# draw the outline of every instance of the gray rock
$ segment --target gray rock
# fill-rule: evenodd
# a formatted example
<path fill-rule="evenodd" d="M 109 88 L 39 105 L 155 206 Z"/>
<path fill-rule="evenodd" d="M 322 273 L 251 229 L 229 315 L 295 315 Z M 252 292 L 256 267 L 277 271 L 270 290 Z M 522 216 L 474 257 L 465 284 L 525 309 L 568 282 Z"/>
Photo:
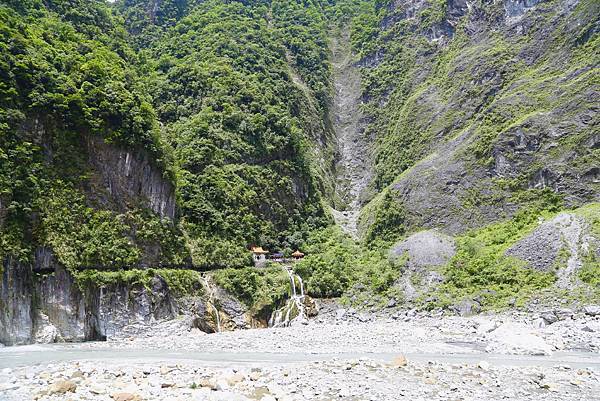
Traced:
<path fill-rule="evenodd" d="M 406 316 L 411 317 L 412 317 L 416 316 L 417 312 L 417 310 L 418 309 L 415 308 L 411 309 L 406 312 Z"/>
<path fill-rule="evenodd" d="M 600 306 L 598 305 L 588 305 L 583 308 L 583 312 L 587 315 L 592 316 L 596 316 L 600 315 Z"/>
<path fill-rule="evenodd" d="M 548 324 L 552 324 L 558 321 L 559 320 L 555 313 L 551 311 L 546 312 L 542 313 L 540 317 Z"/>
<path fill-rule="evenodd" d="M 464 300 L 459 303 L 453 306 L 452 309 L 461 316 L 471 316 L 480 312 L 481 310 L 481 305 L 475 301 L 471 300 Z"/>
<path fill-rule="evenodd" d="M 552 349 L 550 345 L 545 342 L 542 338 L 532 333 L 529 328 L 520 324 L 512 323 L 505 323 L 489 334 L 488 338 L 490 342 L 486 349 L 487 352 L 507 354 L 526 355 L 552 355 Z"/>
<path fill-rule="evenodd" d="M 504 0 L 503 3 L 507 19 L 508 18 L 517 18 L 521 16 L 528 10 L 536 5 L 543 0 Z"/>
<path fill-rule="evenodd" d="M 132 199 L 144 199 L 148 201 L 148 206 L 162 217 L 175 218 L 175 193 L 173 185 L 169 180 L 165 178 L 162 171 L 154 166 L 147 154 L 138 150 L 134 152 L 118 148 L 113 145 L 106 144 L 102 138 L 90 135 L 87 142 L 90 158 L 89 162 L 101 176 L 106 186 L 106 192 L 111 195 L 112 200 L 122 204 L 121 208 L 126 209 L 126 203 Z"/>
<path fill-rule="evenodd" d="M 397 284 L 401 289 L 405 300 L 410 302 L 416 299 L 420 293 L 429 292 L 440 283 L 443 282 L 443 278 L 435 269 L 446 263 L 453 257 L 456 252 L 454 242 L 452 238 L 435 230 L 428 230 L 414 234 L 393 246 L 390 251 L 390 258 L 395 261 L 407 256 L 404 271 Z M 414 284 L 413 278 L 418 278 L 418 284 Z"/>
<path fill-rule="evenodd" d="M 506 255 L 516 257 L 527 262 L 529 267 L 537 270 L 546 272 L 552 269 L 564 244 L 562 240 L 561 233 L 554 224 L 549 224 L 545 223 L 539 227 L 529 235 L 515 244 L 506 251 Z"/>
<path fill-rule="evenodd" d="M 532 321 L 532 325 L 534 328 L 538 328 L 538 329 L 546 327 L 547 323 L 546 322 L 543 318 L 539 318 Z"/>
<path fill-rule="evenodd" d="M 34 341 L 37 343 L 47 344 L 57 342 L 60 338 L 60 334 L 58 329 L 53 324 L 49 322 L 48 316 L 40 312 L 38 320 L 37 329 L 34 335 Z"/>
<path fill-rule="evenodd" d="M 588 325 L 587 325 L 583 327 L 582 330 L 583 331 L 592 333 L 596 331 Z"/>
<path fill-rule="evenodd" d="M 31 267 L 10 257 L 3 259 L 3 266 L 2 283 L 0 283 L 0 322 L 0 342 L 9 345 L 13 345 L 26 344 L 32 342 L 32 335 L 34 328 L 34 315 L 32 311 L 34 308 L 33 302 L 34 284 L 31 273 Z"/>
<path fill-rule="evenodd" d="M 575 313 L 572 309 L 568 308 L 561 308 L 563 309 L 558 309 L 554 311 L 554 312 L 559 319 L 560 320 L 573 317 L 573 316 Z"/>
<path fill-rule="evenodd" d="M 393 246 L 390 251 L 393 258 L 399 258 L 407 253 L 409 267 L 413 270 L 417 270 L 420 268 L 435 266 L 440 266 L 448 262 L 454 255 L 456 251 L 453 239 L 450 237 L 434 230 L 428 230 L 414 234 Z"/>

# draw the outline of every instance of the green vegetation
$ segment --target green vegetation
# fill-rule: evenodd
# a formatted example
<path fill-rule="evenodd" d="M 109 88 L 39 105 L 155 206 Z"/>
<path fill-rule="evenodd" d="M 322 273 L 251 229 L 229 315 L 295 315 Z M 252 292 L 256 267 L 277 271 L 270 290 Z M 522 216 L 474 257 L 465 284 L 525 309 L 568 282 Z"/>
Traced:
<path fill-rule="evenodd" d="M 227 269 L 216 271 L 213 275 L 215 282 L 230 293 L 233 294 L 249 308 L 253 312 L 259 315 L 269 315 L 271 311 L 279 305 L 290 296 L 290 282 L 287 274 L 280 266 L 271 266 L 263 269 L 250 268 L 236 269 Z"/>
<path fill-rule="evenodd" d="M 295 265 L 295 270 L 305 281 L 307 294 L 317 297 L 339 297 L 345 294 L 354 287 L 358 287 L 367 294 L 376 295 L 390 295 L 396 291 L 391 287 L 399 276 L 402 266 L 402 262 L 394 262 L 388 258 L 386 247 L 380 245 L 369 248 L 363 246 L 341 232 L 338 227 L 331 227 L 316 231 L 310 237 L 305 247 L 307 256 Z"/>
<path fill-rule="evenodd" d="M 142 261 L 145 246 L 159 246 L 161 251 L 156 263 L 182 264 L 186 258 L 185 248 L 178 238 L 170 221 L 158 219 L 152 212 L 134 209 L 124 214 L 117 214 L 111 211 L 94 209 L 86 206 L 84 197 L 70 186 L 58 184 L 47 190 L 37 206 L 41 216 L 38 234 L 51 246 L 58 261 L 69 269 L 74 270 L 79 267 L 99 267 L 115 265 L 125 267 L 135 265 Z"/>
<path fill-rule="evenodd" d="M 590 285 L 595 292 L 597 297 L 600 298 L 600 211 L 600 204 L 594 203 L 577 210 L 577 213 L 584 218 L 587 224 L 589 224 L 591 234 L 595 240 L 592 240 L 588 249 L 581 249 L 583 265 L 578 274 L 579 278 L 585 283 Z"/>
<path fill-rule="evenodd" d="M 122 1 L 115 5 L 86 0 L 45 2 L 36 0 L 0 5 L 0 162 L 0 257 L 14 256 L 30 261 L 36 246 L 52 246 L 59 261 L 69 268 L 93 265 L 123 265 L 195 262 L 239 267 L 249 265 L 248 244 L 260 244 L 271 249 L 298 248 L 311 230 L 330 223 L 323 210 L 323 188 L 332 185 L 316 178 L 317 171 L 325 171 L 333 156 L 323 153 L 320 160 L 314 159 L 313 142 L 329 142 L 326 119 L 330 88 L 326 22 L 321 2 L 279 2 L 163 1 L 150 14 L 145 1 Z M 145 199 L 114 199 L 103 175 L 90 162 L 89 137 L 98 137 L 114 147 L 148 155 L 151 163 L 176 185 L 179 214 L 173 223 L 149 212 Z M 292 72 L 299 75 L 308 92 L 292 81 Z"/>
<path fill-rule="evenodd" d="M 152 291 L 152 281 L 158 278 L 162 278 L 175 296 L 193 295 L 202 295 L 204 290 L 201 281 L 200 273 L 188 270 L 162 269 L 145 269 L 143 270 L 134 269 L 130 270 L 112 271 L 88 270 L 73 273 L 77 284 L 83 290 L 88 287 L 100 288 L 123 284 L 130 286 L 143 286 L 147 291 Z"/>
<path fill-rule="evenodd" d="M 526 267 L 523 261 L 505 254 L 510 247 L 531 232 L 538 226 L 540 218 L 548 218 L 553 215 L 549 211 L 523 210 L 511 219 L 486 226 L 468 233 L 456 239 L 457 253 L 442 272 L 447 280 L 435 291 L 437 300 L 432 305 L 447 307 L 464 298 L 477 299 L 484 307 L 491 308 L 506 307 L 515 300 L 518 305 L 524 303 L 533 293 L 551 285 L 557 279 L 554 272 L 543 273 Z"/>
<path fill-rule="evenodd" d="M 405 224 L 406 212 L 401 204 L 398 200 L 397 191 L 390 189 L 385 189 L 369 207 L 373 212 L 373 219 L 369 223 L 364 237 L 366 242 L 370 244 L 376 241 L 380 242 L 391 243 L 404 235 L 406 229 Z"/>
<path fill-rule="evenodd" d="M 432 0 L 430 6 L 424 9 L 419 12 L 419 17 L 421 21 L 421 25 L 424 27 L 429 27 L 435 24 L 440 23 L 445 20 L 447 9 L 447 0 Z"/>
<path fill-rule="evenodd" d="M 220 264 L 236 267 L 247 265 L 247 257 L 237 258 L 251 244 L 260 244 L 270 249 L 298 247 L 309 231 L 328 222 L 323 211 L 319 184 L 312 174 L 313 164 L 309 158 L 310 138 L 304 131 L 306 121 L 322 120 L 329 93 L 328 66 L 326 60 L 323 17 L 316 4 L 297 2 L 274 2 L 269 9 L 261 2 L 245 4 L 238 2 L 211 1 L 201 3 L 147 48 L 153 68 L 147 81 L 159 119 L 165 124 L 166 138 L 173 148 L 179 171 L 177 181 L 182 217 L 181 226 L 190 240 L 193 261 L 198 264 L 207 259 Z M 316 98 L 321 115 L 301 115 L 305 94 L 292 80 L 289 68 L 295 68 L 311 90 L 309 96 Z M 291 66 L 287 62 L 286 53 L 291 56 Z"/>
<path fill-rule="evenodd" d="M 99 178 L 96 170 L 88 164 L 88 138 L 97 137 L 116 147 L 126 147 L 149 155 L 155 166 L 170 175 L 168 156 L 160 137 L 156 117 L 134 67 L 138 59 L 129 46 L 119 22 L 104 2 L 79 1 L 75 2 L 53 1 L 49 5 L 34 0 L 0 5 L 0 147 L 0 259 L 13 255 L 23 261 L 31 260 L 34 248 L 38 246 L 53 246 L 60 262 L 69 268 L 84 264 L 129 264 L 141 259 L 141 253 L 128 224 L 111 208 L 97 202 L 98 196 L 89 190 Z M 158 242 L 176 241 L 173 229 Z M 150 220 L 159 217 L 147 215 Z"/>
<path fill-rule="evenodd" d="M 0 258 L 32 262 L 37 248 L 51 248 L 56 258 L 84 285 L 110 285 L 120 282 L 147 287 L 158 274 L 180 295 L 200 291 L 198 273 L 176 270 L 79 271 L 81 267 L 134 267 L 173 264 L 217 264 L 228 268 L 215 273 L 215 281 L 261 315 L 282 302 L 289 290 L 287 275 L 276 266 L 260 271 L 250 268 L 250 244 L 287 252 L 300 248 L 309 255 L 295 266 L 313 297 L 343 297 L 355 303 L 401 296 L 394 287 L 405 262 L 388 260 L 389 245 L 435 221 L 414 213 L 395 183 L 426 157 L 449 139 L 457 139 L 450 162 L 471 181 L 457 184 L 452 180 L 430 199 L 446 208 L 444 195 L 460 202 L 453 208 L 469 211 L 472 220 L 461 225 L 480 228 L 458 237 L 458 253 L 443 271 L 447 279 L 437 293 L 437 305 L 446 306 L 460 298 L 480 298 L 487 307 L 501 307 L 516 295 L 518 303 L 551 284 L 555 276 L 526 269 L 521 262 L 503 253 L 536 226 L 537 218 L 598 198 L 597 168 L 600 156 L 597 140 L 596 92 L 600 36 L 596 31 L 600 5 L 592 0 L 583 0 L 567 13 L 552 0 L 538 4 L 526 28 L 518 34 L 503 23 L 504 10 L 498 2 L 477 2 L 457 17 L 456 5 L 444 0 L 429 0 L 408 11 L 392 0 L 161 0 L 119 0 L 114 4 L 98 0 L 7 0 L 0 7 Z M 333 227 L 327 208 L 338 204 L 334 167 L 338 156 L 331 112 L 333 87 L 329 40 L 350 24 L 352 47 L 361 67 L 365 135 L 373 140 L 374 179 L 367 193 L 376 194 L 362 215 L 363 242 L 356 242 Z M 177 206 L 174 219 L 162 218 L 124 171 L 113 171 L 96 157 L 94 144 L 106 145 L 110 151 L 139 155 L 173 187 Z M 599 254 L 583 249 L 584 263 L 578 277 L 594 289 L 600 285 Z M 600 239 L 597 205 L 578 210 L 591 224 L 593 235 Z M 130 185 L 131 197 L 114 192 L 115 185 Z M 564 182 L 547 184 L 545 168 Z M 436 178 L 423 173 L 423 185 Z M 514 216 L 500 223 L 484 225 L 507 216 Z"/>
<path fill-rule="evenodd" d="M 507 178 L 519 178 L 520 184 L 494 196 L 496 202 L 511 202 L 515 195 L 525 190 L 539 171 L 549 166 L 559 174 L 581 176 L 599 163 L 598 149 L 586 145 L 594 135 L 594 123 L 576 124 L 593 106 L 593 82 L 598 82 L 597 60 L 599 35 L 593 33 L 590 27 L 597 23 L 598 4 L 583 0 L 568 18 L 560 17 L 556 2 L 540 3 L 529 16 L 533 27 L 519 36 L 501 26 L 505 11 L 496 3 L 479 3 L 461 17 L 448 12 L 448 1 L 433 0 L 414 10 L 418 18 L 404 19 L 405 9 L 394 4 L 379 5 L 375 2 L 364 2 L 352 24 L 352 45 L 366 66 L 362 70 L 364 97 L 369 100 L 363 108 L 370 121 L 365 132 L 375 138 L 373 193 L 384 191 L 392 184 L 401 180 L 402 175 L 445 141 L 462 136 L 469 139 L 452 150 L 456 153 L 450 163 L 459 163 L 469 176 L 481 170 Z M 496 157 L 501 153 L 515 169 L 508 173 L 495 170 Z M 488 193 L 489 181 L 478 178 L 471 190 L 479 194 Z M 389 203 L 377 198 L 370 214 L 384 214 Z M 551 136 L 552 128 L 568 121 L 568 135 Z M 598 184 L 593 184 L 584 200 L 592 201 Z M 531 156 L 525 161 L 520 149 L 527 146 Z M 568 167 L 560 163 L 568 155 Z M 570 185 L 565 185 L 559 192 L 569 191 Z M 523 143 L 515 144 L 515 138 L 522 138 Z M 534 207 L 526 200 L 522 206 Z M 441 153 L 450 152 L 442 147 Z M 382 238 L 389 234 L 385 229 Z"/>

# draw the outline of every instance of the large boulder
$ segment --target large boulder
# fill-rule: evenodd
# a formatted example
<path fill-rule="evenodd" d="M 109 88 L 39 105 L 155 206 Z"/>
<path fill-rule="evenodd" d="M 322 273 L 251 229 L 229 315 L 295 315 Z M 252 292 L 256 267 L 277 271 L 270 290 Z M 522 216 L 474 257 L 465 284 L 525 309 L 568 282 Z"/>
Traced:
<path fill-rule="evenodd" d="M 599 316 L 600 314 L 600 305 L 588 305 L 584 307 L 583 310 L 586 315 L 593 316 Z"/>
<path fill-rule="evenodd" d="M 473 315 L 481 312 L 481 305 L 477 301 L 471 300 L 464 300 L 450 308 L 453 310 L 459 315 L 464 317 Z"/>
<path fill-rule="evenodd" d="M 516 323 L 506 322 L 485 336 L 489 343 L 485 351 L 492 353 L 520 355 L 552 355 L 552 347 L 542 338 L 535 334 L 534 330 L 526 326 Z"/>
<path fill-rule="evenodd" d="M 453 257 L 456 252 L 454 242 L 452 238 L 435 230 L 427 230 L 412 235 L 409 237 L 393 246 L 391 250 L 391 256 L 398 259 L 404 255 L 408 255 L 408 266 L 413 270 L 435 266 L 439 266 L 445 264 Z"/>
<path fill-rule="evenodd" d="M 47 344 L 56 342 L 62 339 L 59 331 L 55 325 L 50 322 L 48 317 L 44 313 L 40 312 L 36 324 L 37 325 L 36 330 L 34 334 L 34 342 L 39 343 Z"/>
<path fill-rule="evenodd" d="M 411 301 L 418 297 L 421 293 L 429 291 L 443 280 L 437 269 L 448 262 L 452 258 L 456 252 L 454 242 L 452 238 L 435 230 L 427 230 L 412 235 L 392 247 L 390 251 L 390 258 L 397 260 L 406 257 L 403 274 L 397 285 L 402 288 L 405 300 Z"/>

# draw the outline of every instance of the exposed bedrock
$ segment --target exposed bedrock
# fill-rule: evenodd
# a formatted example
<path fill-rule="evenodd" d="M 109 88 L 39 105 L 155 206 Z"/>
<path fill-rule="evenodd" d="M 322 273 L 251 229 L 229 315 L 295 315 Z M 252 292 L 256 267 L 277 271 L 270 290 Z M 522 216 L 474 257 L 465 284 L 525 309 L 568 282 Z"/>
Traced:
<path fill-rule="evenodd" d="M 90 163 L 98 173 L 97 180 L 94 184 L 100 187 L 93 191 L 93 195 L 103 204 L 116 202 L 119 208 L 125 209 L 132 204 L 142 203 L 162 217 L 175 218 L 175 193 L 173 184 L 164 177 L 164 173 L 159 169 L 153 166 L 148 155 L 143 152 L 122 149 L 105 143 L 101 138 L 89 137 L 87 143 Z"/>
<path fill-rule="evenodd" d="M 73 342 L 133 336 L 153 330 L 158 322 L 177 319 L 186 329 L 199 328 L 207 333 L 217 331 L 211 310 L 207 306 L 207 300 L 201 295 L 180 296 L 173 293 L 159 272 L 148 285 L 119 282 L 103 285 L 79 285 L 68 271 L 58 265 L 53 275 L 42 276 L 35 273 L 31 266 L 7 258 L 4 262 L 2 285 L 0 293 L 0 344 L 13 345 L 34 343 Z M 220 290 L 215 295 L 223 325 L 228 330 L 250 327 L 261 324 L 250 318 L 246 308 L 224 291 Z"/>

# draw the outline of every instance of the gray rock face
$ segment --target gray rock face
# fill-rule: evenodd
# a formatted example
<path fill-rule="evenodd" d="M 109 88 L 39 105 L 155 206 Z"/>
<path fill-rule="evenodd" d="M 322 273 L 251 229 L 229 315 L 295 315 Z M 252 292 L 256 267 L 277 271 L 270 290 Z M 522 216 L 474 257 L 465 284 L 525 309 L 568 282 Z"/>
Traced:
<path fill-rule="evenodd" d="M 503 3 L 507 18 L 511 18 L 518 17 L 522 15 L 529 9 L 540 3 L 543 0 L 504 0 Z"/>
<path fill-rule="evenodd" d="M 94 311 L 95 335 L 101 338 L 109 338 L 118 335 L 122 329 L 134 323 L 148 323 L 153 320 L 158 320 L 174 318 L 178 313 L 176 306 L 168 287 L 162 278 L 155 277 L 149 290 L 140 285 L 129 286 L 118 284 L 92 290 L 90 295 L 95 298 L 93 303 L 96 307 Z"/>
<path fill-rule="evenodd" d="M 6 345 L 21 344 L 25 344 L 31 342 L 34 330 L 33 317 L 34 319 L 33 300 L 33 288 L 34 284 L 31 278 L 32 274 L 30 265 L 19 262 L 11 258 L 8 258 L 3 261 L 3 267 L 2 282 L 0 288 L 0 342 Z"/>
<path fill-rule="evenodd" d="M 595 241 L 590 234 L 586 222 L 581 218 L 571 213 L 562 213 L 551 220 L 543 223 L 531 234 L 508 249 L 506 254 L 526 261 L 530 267 L 542 271 L 550 271 L 554 268 L 557 268 L 558 281 L 557 286 L 567 288 L 576 280 L 575 273 L 583 264 L 581 250 L 588 250 Z M 559 257 L 561 251 L 565 252 L 567 259 L 563 261 Z"/>
<path fill-rule="evenodd" d="M 92 196 L 101 197 L 103 193 L 107 193 L 109 197 L 97 199 L 104 204 L 115 202 L 120 209 L 126 209 L 130 202 L 144 200 L 151 209 L 162 217 L 175 218 L 175 200 L 174 187 L 168 180 L 164 178 L 161 170 L 151 164 L 150 159 L 144 152 L 136 152 L 115 148 L 115 146 L 106 144 L 99 138 L 89 137 L 87 145 L 91 164 L 99 174 L 98 180 L 94 184 L 99 187 L 92 191 Z"/>
<path fill-rule="evenodd" d="M 215 293 L 215 297 L 217 298 L 220 305 L 220 309 L 226 314 L 233 323 L 236 328 L 249 328 L 257 322 L 249 322 L 247 314 L 247 308 L 224 290 L 217 287 Z"/>
<path fill-rule="evenodd" d="M 428 230 L 414 234 L 392 247 L 391 254 L 396 257 L 400 257 L 406 253 L 408 254 L 408 263 L 411 268 L 416 269 L 432 266 L 439 266 L 448 262 L 454 255 L 456 251 L 452 238 L 448 236 L 432 230 Z"/>
<path fill-rule="evenodd" d="M 402 289 L 405 300 L 410 301 L 415 299 L 421 293 L 430 289 L 443 280 L 443 277 L 434 269 L 443 265 L 449 261 L 454 255 L 456 251 L 452 238 L 433 230 L 429 230 L 414 234 L 393 246 L 390 251 L 390 256 L 397 259 L 406 255 L 408 259 L 404 267 L 405 269 L 400 279 L 398 284 Z M 419 285 L 415 286 L 412 281 L 419 281 Z"/>
<path fill-rule="evenodd" d="M 32 266 L 7 259 L 4 264 L 2 284 L 0 288 L 0 343 L 7 345 L 27 344 L 34 342 L 49 343 L 53 342 L 97 340 L 135 335 L 151 329 L 155 322 L 174 319 L 183 315 L 190 319 L 181 322 L 189 328 L 196 327 L 205 328 L 211 332 L 205 299 L 198 296 L 176 298 L 160 275 L 155 277 L 148 288 L 140 284 L 115 283 L 102 287 L 90 286 L 80 289 L 70 274 L 58 265 L 55 274 L 32 279 Z M 228 329 L 250 327 L 245 307 L 221 289 L 216 295 Z"/>
<path fill-rule="evenodd" d="M 385 95 L 368 92 L 373 98 L 373 118 L 378 122 L 369 127 L 384 146 L 376 146 L 375 182 L 380 179 L 406 215 L 403 222 L 407 232 L 434 228 L 450 234 L 457 234 L 512 216 L 526 201 L 513 199 L 513 191 L 498 182 L 515 181 L 520 189 L 550 189 L 564 198 L 566 206 L 576 206 L 600 200 L 600 182 L 593 152 L 598 143 L 593 127 L 598 121 L 598 109 L 593 106 L 598 91 L 591 85 L 582 85 L 580 90 L 570 93 L 565 88 L 578 80 L 583 80 L 591 67 L 585 67 L 531 88 L 532 78 L 515 79 L 508 73 L 513 63 L 531 66 L 548 59 L 548 69 L 568 72 L 571 61 L 571 49 L 553 47 L 553 35 L 568 37 L 589 24 L 591 33 L 580 40 L 585 41 L 596 31 L 597 21 L 592 6 L 584 5 L 591 12 L 584 17 L 574 10 L 584 7 L 582 2 L 567 0 L 554 2 L 551 7 L 538 0 L 506 0 L 499 2 L 476 2 L 448 1 L 443 19 L 455 27 L 459 25 L 468 38 L 466 48 L 480 49 L 453 57 L 446 81 L 460 80 L 465 85 L 452 87 L 451 93 L 425 80 L 433 74 L 428 68 L 438 60 L 437 55 L 445 54 L 447 42 L 422 31 L 425 27 L 419 16 L 430 3 L 423 0 L 398 0 L 390 4 L 380 28 L 386 43 L 398 42 L 408 46 L 425 39 L 432 41 L 431 52 L 421 52 L 414 62 L 419 67 L 402 76 L 405 81 L 396 88 L 386 88 Z M 365 69 L 368 77 L 380 67 L 384 71 L 403 62 L 388 46 L 375 46 L 372 53 L 365 56 Z M 507 69 L 482 56 L 481 49 L 487 49 L 497 35 L 506 43 L 514 56 Z M 515 122 L 494 133 L 485 147 L 485 155 L 474 155 L 474 149 L 483 145 L 482 136 L 489 126 L 485 119 L 492 114 Z M 517 111 L 536 103 L 534 94 L 540 93 L 556 98 L 556 106 L 525 115 Z M 375 202 L 374 208 L 365 208 L 360 220 L 361 232 L 367 232 L 377 210 Z M 414 131 L 423 132 L 413 142 L 406 138 Z M 442 20 L 427 28 L 441 32 Z M 378 63 L 367 62 L 375 56 Z"/>
<path fill-rule="evenodd" d="M 60 334 L 60 338 L 66 341 L 83 341 L 86 337 L 86 307 L 84 298 L 71 277 L 64 268 L 58 267 L 54 275 L 46 276 L 39 280 L 34 288 L 38 300 L 35 310 L 39 310 L 41 315 L 47 316 L 47 319 L 39 318 L 34 319 L 37 327 L 41 328 L 49 324 L 54 325 Z"/>

